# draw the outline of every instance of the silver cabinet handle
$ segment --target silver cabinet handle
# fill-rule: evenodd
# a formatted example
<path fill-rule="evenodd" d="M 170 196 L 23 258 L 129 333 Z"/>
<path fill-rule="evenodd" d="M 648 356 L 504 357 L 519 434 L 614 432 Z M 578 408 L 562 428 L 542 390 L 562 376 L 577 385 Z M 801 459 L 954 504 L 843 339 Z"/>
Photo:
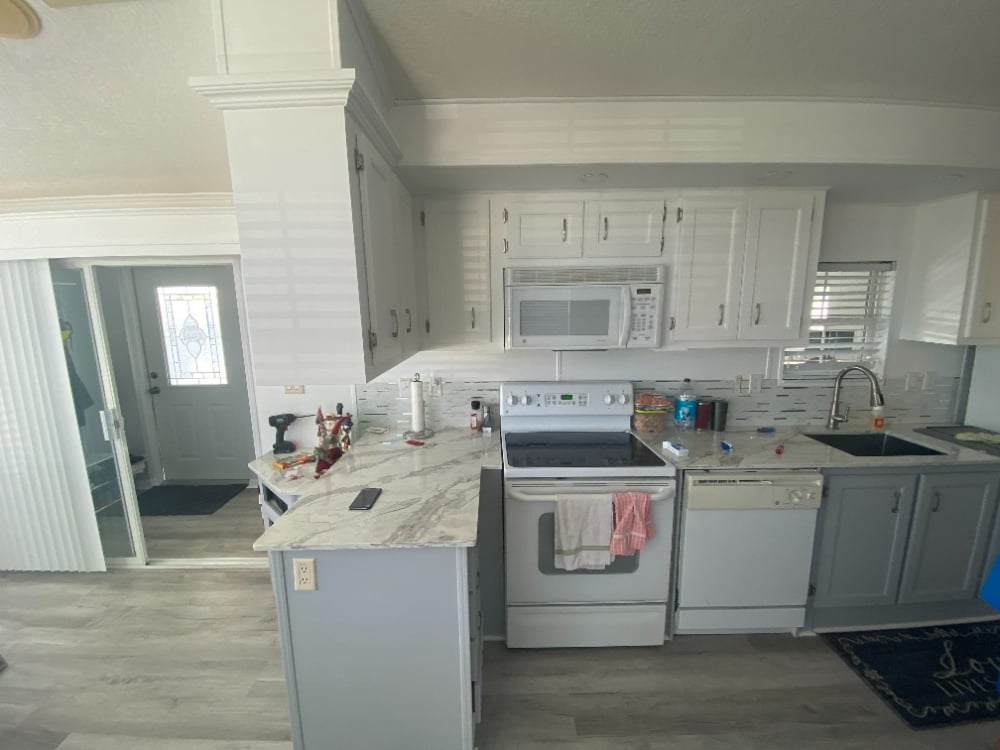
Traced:
<path fill-rule="evenodd" d="M 566 242 L 568 238 L 568 219 L 563 217 L 562 224 L 562 242 Z"/>
<path fill-rule="evenodd" d="M 471 307 L 471 325 L 472 329 L 476 329 L 476 311 L 475 307 Z"/>
<path fill-rule="evenodd" d="M 761 303 L 756 303 L 755 308 L 755 314 L 754 325 L 759 325 L 761 316 Z"/>
<path fill-rule="evenodd" d="M 893 492 L 894 498 L 894 503 L 891 510 L 892 513 L 895 514 L 899 512 L 899 510 L 901 499 L 901 490 L 897 489 Z"/>
<path fill-rule="evenodd" d="M 669 322 L 669 330 L 673 331 L 675 329 L 676 325 L 676 321 L 675 316 L 671 316 Z"/>
<path fill-rule="evenodd" d="M 503 254 L 507 254 L 509 250 L 509 245 L 508 241 L 505 237 L 503 240 Z"/>
<path fill-rule="evenodd" d="M 939 510 L 941 502 L 941 495 L 939 491 L 934 491 L 933 495 L 934 499 L 934 502 L 930 511 L 935 513 Z"/>
<path fill-rule="evenodd" d="M 406 313 L 407 319 L 406 333 L 411 333 L 412 329 L 412 317 L 411 312 L 409 308 L 405 308 L 404 312 Z"/>
<path fill-rule="evenodd" d="M 988 323 L 992 316 L 992 304 L 988 302 L 984 304 L 983 310 L 982 323 Z"/>
<path fill-rule="evenodd" d="M 399 321 L 397 311 L 394 309 L 390 309 L 390 315 L 393 321 L 393 326 L 394 326 L 392 334 L 391 334 L 393 338 L 397 338 L 399 334 Z"/>
<path fill-rule="evenodd" d="M 609 225 L 608 218 L 605 216 L 603 219 L 603 240 L 607 241 L 609 234 Z"/>
<path fill-rule="evenodd" d="M 725 304 L 719 304 L 719 318 L 718 325 L 723 327 L 724 322 Z"/>

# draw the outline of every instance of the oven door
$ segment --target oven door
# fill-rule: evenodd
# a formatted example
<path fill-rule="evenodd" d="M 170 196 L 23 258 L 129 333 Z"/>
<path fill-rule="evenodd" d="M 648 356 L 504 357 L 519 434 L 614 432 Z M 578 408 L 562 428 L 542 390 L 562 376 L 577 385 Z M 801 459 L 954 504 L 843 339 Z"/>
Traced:
<path fill-rule="evenodd" d="M 505 528 L 507 601 L 508 605 L 595 603 L 665 602 L 668 598 L 671 564 L 671 548 L 674 512 L 675 480 L 650 481 L 530 480 L 512 480 L 505 483 Z M 611 493 L 620 491 L 650 492 L 655 535 L 642 551 L 633 556 L 620 556 L 605 570 L 565 571 L 554 567 L 554 529 L 556 494 L 584 494 L 605 495 L 611 503 Z"/>

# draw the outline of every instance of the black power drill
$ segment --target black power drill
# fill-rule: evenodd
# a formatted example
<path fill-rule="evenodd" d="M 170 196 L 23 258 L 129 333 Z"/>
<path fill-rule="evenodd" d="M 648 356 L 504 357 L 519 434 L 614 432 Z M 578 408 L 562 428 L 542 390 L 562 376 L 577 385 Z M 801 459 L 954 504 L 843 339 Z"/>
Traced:
<path fill-rule="evenodd" d="M 291 453 L 295 451 L 295 444 L 290 441 L 285 440 L 285 434 L 288 428 L 299 416 L 289 413 L 272 415 L 268 419 L 268 424 L 276 429 L 276 440 L 273 446 L 273 452 L 275 455 Z"/>

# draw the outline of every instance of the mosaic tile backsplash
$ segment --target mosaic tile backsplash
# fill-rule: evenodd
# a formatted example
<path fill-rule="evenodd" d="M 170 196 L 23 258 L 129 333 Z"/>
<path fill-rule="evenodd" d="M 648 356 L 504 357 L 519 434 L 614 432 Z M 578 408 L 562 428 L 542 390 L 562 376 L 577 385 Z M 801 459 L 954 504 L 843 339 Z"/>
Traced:
<path fill-rule="evenodd" d="M 822 426 L 826 423 L 833 391 L 833 381 L 787 381 L 763 380 L 759 393 L 748 393 L 748 383 L 738 393 L 734 379 L 696 381 L 691 388 L 698 396 L 729 401 L 728 428 L 735 429 L 769 426 Z M 958 377 L 936 377 L 929 372 L 926 379 L 889 378 L 881 383 L 885 397 L 887 426 L 897 423 L 947 424 L 954 422 L 959 383 Z M 470 401 L 477 398 L 492 406 L 495 428 L 499 428 L 498 408 L 500 383 L 496 382 L 444 382 L 441 396 L 431 395 L 429 384 L 425 385 L 426 423 L 432 429 L 469 426 Z M 358 420 L 362 433 L 367 426 L 383 426 L 397 434 L 410 428 L 410 402 L 408 393 L 402 399 L 396 383 L 373 383 L 356 386 Z M 842 383 L 841 403 L 851 408 L 845 428 L 866 429 L 870 418 L 869 385 L 863 378 L 851 376 Z M 636 391 L 652 390 L 672 396 L 687 390 L 683 381 L 644 381 L 634 381 Z"/>

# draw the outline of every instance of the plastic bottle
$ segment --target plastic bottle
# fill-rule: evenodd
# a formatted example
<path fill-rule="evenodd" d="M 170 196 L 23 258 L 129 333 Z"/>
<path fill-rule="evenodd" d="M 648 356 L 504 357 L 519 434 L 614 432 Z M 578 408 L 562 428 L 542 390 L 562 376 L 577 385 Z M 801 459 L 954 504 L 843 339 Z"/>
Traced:
<path fill-rule="evenodd" d="M 885 425 L 885 411 L 884 406 L 873 406 L 871 413 L 871 428 L 874 430 L 883 430 Z"/>
<path fill-rule="evenodd" d="M 471 400 L 471 410 L 469 427 L 473 431 L 479 431 L 482 427 L 482 422 L 483 418 L 482 413 L 482 406 L 480 400 Z"/>
<path fill-rule="evenodd" d="M 484 414 L 481 427 L 483 433 L 488 435 L 492 433 L 492 423 L 490 407 L 488 405 L 484 405 Z"/>

